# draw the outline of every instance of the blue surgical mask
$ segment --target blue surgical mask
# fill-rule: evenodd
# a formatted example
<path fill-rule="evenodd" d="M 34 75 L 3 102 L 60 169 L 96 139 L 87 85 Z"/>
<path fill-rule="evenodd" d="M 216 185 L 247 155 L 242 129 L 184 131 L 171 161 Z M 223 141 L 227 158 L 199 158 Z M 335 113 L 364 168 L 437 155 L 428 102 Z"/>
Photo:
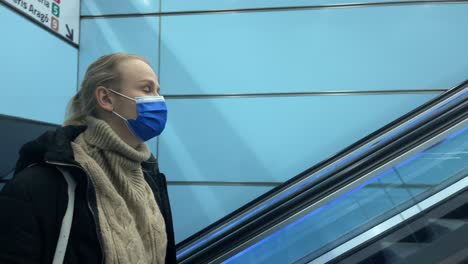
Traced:
<path fill-rule="evenodd" d="M 113 92 L 119 95 L 128 99 L 136 102 L 136 105 L 138 114 L 137 119 L 128 119 L 113 111 L 112 112 L 119 117 L 126 121 L 127 125 L 133 134 L 135 135 L 143 141 L 146 141 L 150 139 L 160 135 L 164 129 L 166 124 L 167 118 L 167 109 L 165 101 L 163 96 L 147 96 L 131 98 L 131 97 L 125 95 L 110 89 Z"/>

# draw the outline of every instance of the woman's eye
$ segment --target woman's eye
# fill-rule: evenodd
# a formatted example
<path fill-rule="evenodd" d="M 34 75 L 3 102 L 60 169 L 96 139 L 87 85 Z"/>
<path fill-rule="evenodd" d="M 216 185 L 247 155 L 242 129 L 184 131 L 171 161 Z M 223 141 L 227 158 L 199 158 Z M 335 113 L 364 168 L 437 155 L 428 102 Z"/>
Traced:
<path fill-rule="evenodd" d="M 151 88 L 149 87 L 144 87 L 143 90 L 145 92 L 151 92 Z"/>

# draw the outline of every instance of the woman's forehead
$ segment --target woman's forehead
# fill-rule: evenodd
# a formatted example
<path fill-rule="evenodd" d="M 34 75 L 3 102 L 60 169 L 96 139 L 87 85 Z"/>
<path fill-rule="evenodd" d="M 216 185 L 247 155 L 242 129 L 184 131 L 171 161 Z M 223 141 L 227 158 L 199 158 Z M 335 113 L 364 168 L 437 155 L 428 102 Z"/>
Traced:
<path fill-rule="evenodd" d="M 132 82 L 140 82 L 144 80 L 150 80 L 157 83 L 157 79 L 155 74 L 152 68 L 145 62 L 137 59 L 129 60 L 122 62 L 119 66 L 119 72 L 120 70 L 122 80 Z"/>

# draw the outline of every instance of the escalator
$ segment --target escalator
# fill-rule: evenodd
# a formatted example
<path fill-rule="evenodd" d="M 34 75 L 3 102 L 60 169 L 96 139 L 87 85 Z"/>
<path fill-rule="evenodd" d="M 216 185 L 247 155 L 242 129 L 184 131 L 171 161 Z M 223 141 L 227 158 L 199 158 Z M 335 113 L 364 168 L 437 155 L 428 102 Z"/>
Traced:
<path fill-rule="evenodd" d="M 468 82 L 465 82 L 377 131 L 330 158 L 316 165 L 237 210 L 178 244 L 177 255 L 179 263 L 442 263 L 459 263 L 468 258 L 468 246 L 464 247 L 463 239 L 468 233 L 468 175 Z M 459 240 L 458 247 L 452 244 Z"/>
<path fill-rule="evenodd" d="M 380 174 L 373 177 L 374 188 L 369 196 L 369 185 L 358 191 L 353 202 L 360 204 L 358 210 L 365 211 L 365 216 L 362 223 L 356 224 L 353 229 L 339 235 L 336 243 L 328 245 L 328 249 L 324 249 L 308 253 L 295 263 L 437 263 L 447 259 L 455 253 L 451 251 L 444 254 L 437 248 L 430 250 L 432 256 L 426 262 L 422 261 L 421 256 L 428 254 L 428 249 L 440 243 L 451 234 L 460 239 L 460 231 L 467 228 L 465 216 L 468 216 L 468 200 L 463 200 L 468 189 L 468 132 L 466 120 L 424 143 L 415 153 L 407 154 L 396 164 L 391 167 L 392 172 Z M 382 205 L 384 200 L 388 205 Z"/>
<path fill-rule="evenodd" d="M 468 258 L 468 247 L 466 241 L 468 234 L 468 189 L 465 188 L 465 182 L 459 182 L 460 187 L 454 186 L 450 189 L 446 189 L 444 199 L 430 209 L 422 212 L 417 216 L 408 221 L 403 221 L 398 225 L 392 228 L 376 237 L 357 247 L 353 250 L 334 259 L 333 263 L 361 263 L 365 264 L 384 263 L 466 263 Z M 454 195 L 452 194 L 453 190 L 459 191 Z M 463 175 L 463 174 L 454 177 L 457 178 Z M 464 172 L 465 178 L 467 172 Z"/>

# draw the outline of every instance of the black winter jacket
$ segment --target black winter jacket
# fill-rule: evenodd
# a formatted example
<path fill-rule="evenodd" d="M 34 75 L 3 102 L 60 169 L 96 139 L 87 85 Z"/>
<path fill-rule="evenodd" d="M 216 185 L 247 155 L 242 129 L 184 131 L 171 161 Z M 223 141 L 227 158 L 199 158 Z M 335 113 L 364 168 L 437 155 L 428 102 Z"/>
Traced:
<path fill-rule="evenodd" d="M 77 183 L 75 198 L 75 206 L 71 231 L 65 256 L 64 263 L 104 263 L 102 247 L 102 240 L 99 228 L 95 191 L 88 176 L 81 167 L 74 159 L 70 143 L 87 128 L 84 126 L 66 126 L 47 132 L 35 140 L 24 145 L 20 151 L 20 157 L 16 165 L 15 175 L 12 181 L 8 183 L 0 193 L 0 263 L 4 264 L 15 263 L 52 263 L 63 217 L 67 206 L 67 184 L 63 176 L 56 167 L 60 166 L 69 171 Z M 153 157 L 142 163 L 144 175 L 154 194 L 165 221 L 168 241 L 166 256 L 166 263 L 176 263 L 175 245 L 172 220 L 165 176 L 159 172 L 156 159 Z"/>

